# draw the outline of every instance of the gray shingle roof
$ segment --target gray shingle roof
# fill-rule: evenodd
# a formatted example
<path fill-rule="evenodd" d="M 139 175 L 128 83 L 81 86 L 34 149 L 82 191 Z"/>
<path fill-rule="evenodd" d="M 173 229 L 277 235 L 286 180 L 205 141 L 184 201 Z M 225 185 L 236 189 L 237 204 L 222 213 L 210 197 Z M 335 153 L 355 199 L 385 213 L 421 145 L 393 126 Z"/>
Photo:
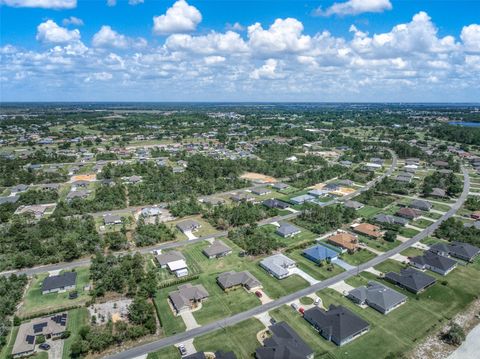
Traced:
<path fill-rule="evenodd" d="M 292 224 L 286 222 L 282 222 L 284 223 L 281 223 L 279 228 L 276 231 L 277 234 L 283 237 L 286 237 L 300 232 L 300 229 L 296 226 Z"/>
<path fill-rule="evenodd" d="M 385 275 L 385 279 L 390 281 L 412 292 L 417 293 L 423 290 L 427 287 L 435 283 L 436 279 L 429 275 L 423 273 L 415 269 L 411 268 L 401 269 L 400 273 L 390 272 Z"/>
<path fill-rule="evenodd" d="M 177 311 L 181 311 L 183 309 L 190 306 L 192 301 L 200 301 L 208 297 L 209 295 L 205 288 L 201 284 L 193 285 L 189 283 L 179 286 L 177 291 L 171 292 L 169 293 L 169 297 L 173 305 Z"/>
<path fill-rule="evenodd" d="M 184 256 L 181 252 L 173 250 L 172 251 L 166 252 L 157 256 L 156 258 L 160 266 L 164 266 L 171 262 L 173 262 L 179 260 L 185 260 Z"/>
<path fill-rule="evenodd" d="M 188 219 L 190 220 L 185 220 L 181 222 L 177 223 L 176 227 L 181 231 L 183 232 L 192 231 L 201 227 L 201 226 L 198 222 Z"/>
<path fill-rule="evenodd" d="M 203 250 L 204 254 L 208 257 L 223 255 L 229 252 L 231 252 L 231 248 L 224 243 L 223 241 L 219 240 L 215 240 L 212 244 Z"/>
<path fill-rule="evenodd" d="M 348 297 L 361 304 L 366 304 L 383 313 L 388 312 L 392 308 L 407 300 L 406 296 L 386 286 L 374 281 L 370 281 L 367 286 L 362 286 L 352 290 L 349 292 Z"/>
<path fill-rule="evenodd" d="M 453 268 L 457 263 L 455 260 L 449 258 L 435 253 L 431 251 L 426 251 L 423 255 L 412 258 L 410 261 L 421 266 L 426 265 L 436 268 L 442 271 L 447 271 Z"/>
<path fill-rule="evenodd" d="M 42 291 L 49 291 L 55 289 L 60 289 L 65 287 L 74 286 L 76 282 L 77 274 L 76 272 L 66 272 L 60 275 L 50 276 L 45 278 L 42 284 Z"/>
<path fill-rule="evenodd" d="M 304 316 L 305 319 L 315 326 L 322 336 L 330 339 L 339 346 L 344 341 L 361 332 L 369 329 L 370 324 L 343 306 L 330 305 L 328 312 L 318 307 L 314 307 L 305 311 Z"/>
<path fill-rule="evenodd" d="M 272 336 L 264 341 L 264 347 L 258 348 L 255 353 L 255 357 L 258 359 L 305 359 L 312 355 L 313 351 L 297 333 L 285 322 L 279 322 L 269 327 Z"/>
<path fill-rule="evenodd" d="M 217 278 L 217 282 L 223 290 L 233 287 L 241 285 L 249 289 L 254 288 L 261 287 L 261 283 L 248 271 L 238 272 L 231 271 L 220 274 Z"/>

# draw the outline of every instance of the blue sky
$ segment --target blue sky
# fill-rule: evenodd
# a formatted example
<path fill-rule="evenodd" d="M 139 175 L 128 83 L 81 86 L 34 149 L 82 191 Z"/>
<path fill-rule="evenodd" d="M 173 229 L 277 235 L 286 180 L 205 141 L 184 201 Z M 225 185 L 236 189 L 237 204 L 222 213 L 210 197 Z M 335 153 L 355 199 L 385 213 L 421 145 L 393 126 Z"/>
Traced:
<path fill-rule="evenodd" d="M 264 0 L 260 1 L 214 0 L 0 0 L 1 21 L 0 60 L 1 101 L 360 101 L 392 101 L 475 102 L 480 98 L 480 1 L 413 1 L 367 0 L 311 1 Z"/>

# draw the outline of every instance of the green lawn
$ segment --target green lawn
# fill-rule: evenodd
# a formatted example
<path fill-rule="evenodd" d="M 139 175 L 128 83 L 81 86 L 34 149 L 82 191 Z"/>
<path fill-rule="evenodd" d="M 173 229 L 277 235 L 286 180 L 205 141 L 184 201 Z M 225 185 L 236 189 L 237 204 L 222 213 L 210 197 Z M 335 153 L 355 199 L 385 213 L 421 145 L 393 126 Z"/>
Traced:
<path fill-rule="evenodd" d="M 250 293 L 241 288 L 231 291 L 225 292 L 220 288 L 216 282 L 217 273 L 209 276 L 203 275 L 199 279 L 190 283 L 195 284 L 202 284 L 209 294 L 209 298 L 202 303 L 202 307 L 200 310 L 193 312 L 193 315 L 199 324 L 201 325 L 245 311 L 261 304 L 261 303 L 254 293 Z"/>
<path fill-rule="evenodd" d="M 13 348 L 14 343 L 19 329 L 19 327 L 14 327 L 10 332 L 8 337 L 7 338 L 7 343 L 2 349 L 0 352 L 0 359 L 7 359 L 11 353 Z"/>
<path fill-rule="evenodd" d="M 391 272 L 389 271 L 399 272 L 402 268 L 406 267 L 405 266 L 397 261 L 390 259 L 389 259 L 373 267 L 376 269 L 384 273 Z"/>
<path fill-rule="evenodd" d="M 58 310 L 62 308 L 66 309 L 81 305 L 87 301 L 90 297 L 88 292 L 83 289 L 89 282 L 89 268 L 76 268 L 77 278 L 76 289 L 78 293 L 78 298 L 72 300 L 68 299 L 69 292 L 59 293 L 51 293 L 43 295 L 41 290 L 42 282 L 49 275 L 45 274 L 39 275 L 32 280 L 32 283 L 25 296 L 24 304 L 20 307 L 19 314 L 20 317 L 24 317 L 32 315 L 40 315 L 54 310 Z"/>
<path fill-rule="evenodd" d="M 223 329 L 195 338 L 194 343 L 195 348 L 199 351 L 214 352 L 218 350 L 227 351 L 233 351 L 239 359 L 248 358 L 252 358 L 252 355 L 260 345 L 256 338 L 256 334 L 265 328 L 261 322 L 256 319 L 252 318 L 230 327 L 226 327 Z"/>
<path fill-rule="evenodd" d="M 403 255 L 409 257 L 413 257 L 421 255 L 423 255 L 424 251 L 420 249 L 412 247 L 410 247 L 400 253 Z"/>
<path fill-rule="evenodd" d="M 377 207 L 369 206 L 368 205 L 358 210 L 357 211 L 358 216 L 366 219 L 370 219 L 371 218 L 377 214 L 382 211 L 382 209 Z"/>
<path fill-rule="evenodd" d="M 350 264 L 356 266 L 363 263 L 367 262 L 372 259 L 376 257 L 377 256 L 373 253 L 365 249 L 361 249 L 352 254 L 348 253 L 345 253 L 341 255 L 341 259 Z"/>
<path fill-rule="evenodd" d="M 434 223 L 433 219 L 432 221 L 431 221 L 421 218 L 411 223 L 416 227 L 418 227 L 424 229 L 428 227 Z"/>
<path fill-rule="evenodd" d="M 150 353 L 148 354 L 147 359 L 180 359 L 181 357 L 178 349 L 174 346 L 171 346 L 164 348 L 156 352 Z"/>
<path fill-rule="evenodd" d="M 394 242 L 389 242 L 382 239 L 372 239 L 368 237 L 360 235 L 358 237 L 360 242 L 364 243 L 365 244 L 369 247 L 381 251 L 385 252 L 390 250 L 396 247 L 402 243 L 396 239 Z"/>
<path fill-rule="evenodd" d="M 407 228 L 403 227 L 399 230 L 399 234 L 405 237 L 410 238 L 414 237 L 415 235 L 419 233 L 419 231 L 411 228 Z"/>
<path fill-rule="evenodd" d="M 65 339 L 62 358 L 65 359 L 70 359 L 70 350 L 72 343 L 73 343 L 78 332 L 81 327 L 88 324 L 88 310 L 85 308 L 79 308 L 68 311 L 68 315 L 67 330 L 69 330 L 71 334 L 69 338 Z"/>
<path fill-rule="evenodd" d="M 290 253 L 288 253 L 288 257 L 296 261 L 299 268 L 313 277 L 318 280 L 324 280 L 339 274 L 345 270 L 339 266 L 335 264 L 326 265 L 320 266 L 306 258 L 302 254 L 303 250 L 297 250 Z"/>
<path fill-rule="evenodd" d="M 432 201 L 432 205 L 433 209 L 444 212 L 447 212 L 451 207 L 445 204 L 433 203 Z"/>
<path fill-rule="evenodd" d="M 156 307 L 159 316 L 159 320 L 164 332 L 165 336 L 169 336 L 177 333 L 184 332 L 186 328 L 182 318 L 179 315 L 178 317 L 174 315 L 169 305 L 168 300 L 168 293 L 177 289 L 176 285 L 175 287 L 169 287 L 161 289 L 158 291 L 154 299 L 154 303 Z"/>

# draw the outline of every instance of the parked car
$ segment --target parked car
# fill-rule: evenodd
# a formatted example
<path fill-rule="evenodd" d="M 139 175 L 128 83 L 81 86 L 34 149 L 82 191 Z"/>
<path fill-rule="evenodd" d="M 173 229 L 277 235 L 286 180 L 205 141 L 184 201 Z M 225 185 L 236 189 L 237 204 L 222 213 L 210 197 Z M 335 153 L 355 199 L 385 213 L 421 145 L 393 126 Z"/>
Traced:
<path fill-rule="evenodd" d="M 39 348 L 43 350 L 48 350 L 52 347 L 47 343 L 43 343 L 39 345 Z"/>
<path fill-rule="evenodd" d="M 297 311 L 299 307 L 298 306 L 296 303 L 292 303 L 291 306 L 295 311 Z"/>
<path fill-rule="evenodd" d="M 184 344 L 180 344 L 178 347 L 178 348 L 180 352 L 181 356 L 183 356 L 187 355 L 187 351 Z"/>
<path fill-rule="evenodd" d="M 78 292 L 76 291 L 71 292 L 69 293 L 69 297 L 68 298 L 72 300 L 73 299 L 79 298 L 78 297 Z"/>
<path fill-rule="evenodd" d="M 320 303 L 320 298 L 316 298 L 314 302 L 314 303 L 317 307 Z"/>
<path fill-rule="evenodd" d="M 255 294 L 258 298 L 260 298 L 264 295 L 259 291 L 256 291 Z"/>
<path fill-rule="evenodd" d="M 302 307 L 301 307 L 297 310 L 303 315 L 305 311 L 306 310 Z"/>

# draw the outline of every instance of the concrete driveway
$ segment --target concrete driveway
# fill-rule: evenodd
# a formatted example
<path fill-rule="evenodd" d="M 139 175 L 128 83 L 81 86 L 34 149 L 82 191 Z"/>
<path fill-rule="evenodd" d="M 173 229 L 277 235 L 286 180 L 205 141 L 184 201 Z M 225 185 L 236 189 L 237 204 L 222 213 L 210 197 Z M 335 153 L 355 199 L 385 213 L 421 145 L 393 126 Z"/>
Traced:
<path fill-rule="evenodd" d="M 354 269 L 355 267 L 338 258 L 331 261 L 331 263 L 338 265 L 344 269 L 348 271 L 349 270 Z"/>
<path fill-rule="evenodd" d="M 312 285 L 318 283 L 319 281 L 314 278 L 307 273 L 297 267 L 294 268 L 289 270 L 289 273 L 294 274 L 296 274 L 300 276 Z"/>
<path fill-rule="evenodd" d="M 188 240 L 198 239 L 197 238 L 191 231 L 187 231 L 183 233 L 187 236 Z"/>
<path fill-rule="evenodd" d="M 186 326 L 186 330 L 190 330 L 195 328 L 200 327 L 193 315 L 192 312 L 189 311 L 180 313 L 180 314 Z"/>
<path fill-rule="evenodd" d="M 330 288 L 338 292 L 343 295 L 356 288 L 348 284 L 343 281 L 336 283 L 328 288 Z"/>

